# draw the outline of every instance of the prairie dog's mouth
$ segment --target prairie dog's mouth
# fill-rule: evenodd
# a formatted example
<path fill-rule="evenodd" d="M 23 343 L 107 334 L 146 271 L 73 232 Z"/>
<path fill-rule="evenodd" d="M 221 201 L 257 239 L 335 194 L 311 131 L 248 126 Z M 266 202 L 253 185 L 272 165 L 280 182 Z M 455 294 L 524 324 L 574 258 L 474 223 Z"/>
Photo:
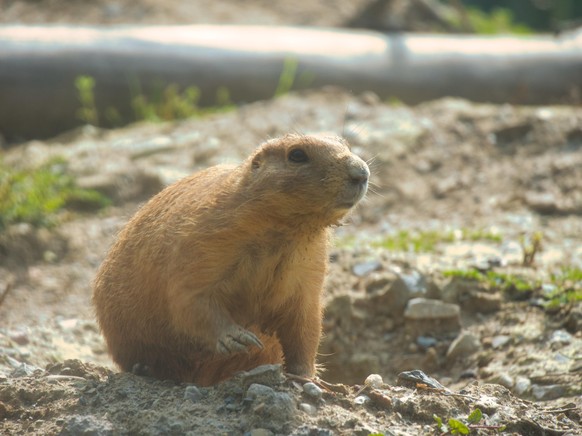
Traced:
<path fill-rule="evenodd" d="M 355 206 L 358 202 L 362 200 L 366 194 L 368 189 L 368 181 L 369 171 L 366 167 L 359 178 L 351 178 L 347 185 L 345 190 L 342 192 L 338 198 L 336 207 L 339 209 L 349 209 Z"/>
<path fill-rule="evenodd" d="M 337 209 L 349 209 L 353 207 L 360 201 L 363 199 L 367 191 L 368 184 L 366 183 L 352 187 L 346 192 L 345 191 L 338 200 Z"/>

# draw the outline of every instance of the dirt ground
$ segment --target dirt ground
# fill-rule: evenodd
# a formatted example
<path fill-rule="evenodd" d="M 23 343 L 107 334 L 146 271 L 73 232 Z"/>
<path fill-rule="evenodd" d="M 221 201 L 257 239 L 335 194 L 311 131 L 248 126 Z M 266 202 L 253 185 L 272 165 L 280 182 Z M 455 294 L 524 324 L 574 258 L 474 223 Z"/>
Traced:
<path fill-rule="evenodd" d="M 88 126 L 45 142 L 34 141 L 3 151 L 4 162 L 15 167 L 42 163 L 54 156 L 63 156 L 79 185 L 97 189 L 113 198 L 114 205 L 96 213 L 72 209 L 63 212 L 59 225 L 49 230 L 18 224 L 0 234 L 0 434 L 116 435 L 125 434 L 365 435 L 375 433 L 390 435 L 447 434 L 435 421 L 435 414 L 451 427 L 479 408 L 484 418 L 470 425 L 471 434 L 496 434 L 503 425 L 507 434 L 542 435 L 582 435 L 582 304 L 578 301 L 549 305 L 558 292 L 581 290 L 582 281 L 567 271 L 582 271 L 582 109 L 578 107 L 522 107 L 475 104 L 446 98 L 414 107 L 380 101 L 374 94 L 357 95 L 331 88 L 294 94 L 199 119 L 160 124 L 138 124 L 110 132 Z M 353 151 L 371 164 L 371 192 L 342 227 L 336 229 L 326 290 L 325 333 L 318 358 L 326 367 L 317 388 L 283 376 L 279 368 L 267 367 L 208 389 L 119 372 L 109 358 L 90 305 L 91 281 L 115 235 L 141 203 L 166 185 L 191 172 L 220 163 L 241 161 L 262 140 L 290 132 L 342 134 L 352 145 Z M 1 22 L 157 23 L 208 22 L 339 25 L 367 2 L 317 2 L 301 8 L 285 2 L 246 1 L 244 9 L 232 1 L 100 2 L 53 1 L 4 1 L 0 7 Z M 421 370 L 444 385 L 433 387 L 426 380 L 412 378 L 411 370 Z M 466 272 L 482 274 L 473 281 Z"/>
<path fill-rule="evenodd" d="M 88 127 L 48 142 L 32 142 L 7 151 L 5 161 L 14 165 L 43 161 L 54 155 L 65 156 L 80 185 L 114 193 L 115 205 L 98 214 L 69 212 L 58 227 L 50 231 L 16 225 L 3 236 L 1 285 L 13 284 L 0 307 L 0 423 L 8 433 L 120 434 L 158 434 L 209 431 L 231 434 L 264 431 L 301 434 L 366 434 L 373 431 L 388 434 L 416 434 L 436 432 L 432 414 L 448 419 L 465 417 L 476 407 L 488 415 L 487 426 L 505 425 L 516 434 L 578 434 L 582 429 L 579 423 L 582 387 L 581 307 L 579 302 L 551 310 L 543 306 L 556 274 L 567 266 L 581 268 L 582 109 L 567 107 L 526 108 L 474 105 L 465 101 L 445 99 L 412 108 L 382 103 L 372 95 L 354 96 L 335 88 L 256 103 L 225 114 L 174 123 L 137 125 L 112 132 Z M 188 400 L 191 387 L 118 373 L 108 357 L 90 306 L 90 282 L 115 234 L 142 200 L 182 175 L 216 163 L 241 161 L 261 140 L 289 132 L 343 134 L 372 168 L 372 191 L 343 227 L 337 228 L 327 289 L 326 335 L 320 350 L 324 380 L 347 385 L 341 392 L 325 391 L 322 399 L 309 398 L 295 381 L 270 386 L 277 393 L 291 398 L 294 413 L 266 413 L 249 398 L 242 381 L 234 381 L 202 392 L 198 400 Z M 460 325 L 446 331 L 402 315 L 411 297 L 426 297 L 460 307 Z M 445 277 L 446 270 L 477 270 L 516 274 L 532 281 L 526 293 Z M 399 387 L 398 373 L 421 368 L 454 392 Z M 537 232 L 543 234 L 543 246 L 531 266 L 523 266 L 523 240 Z M 379 373 L 386 384 L 363 397 L 355 393 L 371 373 Z M 436 240 L 434 246 L 414 248 L 414 236 Z M 388 245 L 408 230 L 405 246 Z"/>

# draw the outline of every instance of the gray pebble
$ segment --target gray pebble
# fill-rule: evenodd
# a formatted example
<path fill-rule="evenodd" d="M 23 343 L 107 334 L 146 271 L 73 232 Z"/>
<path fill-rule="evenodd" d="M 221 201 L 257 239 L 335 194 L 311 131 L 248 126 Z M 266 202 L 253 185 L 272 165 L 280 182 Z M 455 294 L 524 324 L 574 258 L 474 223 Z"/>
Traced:
<path fill-rule="evenodd" d="M 532 394 L 536 400 L 541 401 L 553 400 L 562 397 L 566 394 L 567 390 L 564 385 L 539 385 L 535 384 L 531 386 L 531 390 Z"/>
<path fill-rule="evenodd" d="M 498 384 L 507 388 L 510 389 L 514 386 L 515 383 L 513 377 L 506 373 L 501 373 L 496 376 L 495 376 L 489 381 L 492 383 Z"/>
<path fill-rule="evenodd" d="M 303 385 L 303 392 L 308 396 L 315 400 L 318 400 L 322 398 L 323 391 L 315 383 L 311 382 L 308 382 Z"/>
<path fill-rule="evenodd" d="M 368 260 L 370 261 L 361 262 L 356 264 L 352 267 L 352 271 L 356 276 L 361 277 L 367 276 L 368 274 L 381 268 L 381 263 L 377 260 Z"/>
<path fill-rule="evenodd" d="M 16 330 L 15 331 L 9 332 L 8 337 L 14 342 L 18 345 L 22 345 L 20 346 L 27 345 L 30 341 L 28 335 L 26 331 Z"/>
<path fill-rule="evenodd" d="M 364 382 L 365 386 L 372 387 L 370 388 L 378 389 L 382 387 L 383 385 L 383 381 L 382 377 L 378 374 L 370 374 L 365 380 Z"/>
<path fill-rule="evenodd" d="M 447 352 L 446 356 L 448 361 L 451 362 L 457 359 L 462 359 L 468 357 L 476 352 L 480 349 L 480 342 L 478 337 L 471 333 L 467 332 L 462 332 L 450 345 Z"/>
<path fill-rule="evenodd" d="M 531 382 L 529 378 L 522 376 L 517 376 L 514 385 L 513 390 L 516 395 L 520 396 L 526 393 L 531 387 Z"/>
<path fill-rule="evenodd" d="M 368 396 L 364 395 L 359 395 L 354 399 L 354 403 L 357 405 L 363 405 L 369 402 L 370 402 L 370 398 Z"/>
<path fill-rule="evenodd" d="M 416 339 L 416 344 L 421 348 L 425 350 L 431 347 L 434 347 L 439 342 L 435 338 L 427 336 L 418 336 Z"/>
<path fill-rule="evenodd" d="M 190 385 L 185 388 L 184 395 L 184 400 L 189 400 L 195 403 L 202 399 L 204 395 L 203 394 L 202 392 L 198 387 L 194 385 Z"/>
<path fill-rule="evenodd" d="M 550 338 L 550 344 L 552 345 L 556 344 L 557 345 L 567 345 L 571 343 L 572 339 L 572 335 L 568 332 L 565 330 L 557 330 L 552 333 L 552 334 Z"/>
<path fill-rule="evenodd" d="M 73 416 L 66 421 L 62 430 L 59 434 L 63 436 L 83 435 L 104 436 L 109 436 L 114 434 L 114 428 L 112 423 L 103 418 L 99 418 L 89 415 L 84 416 Z"/>
<path fill-rule="evenodd" d="M 282 383 L 285 379 L 283 372 L 282 365 L 278 364 L 268 364 L 266 365 L 262 365 L 241 374 L 242 385 L 245 389 L 255 383 L 268 386 L 276 386 Z"/>
<path fill-rule="evenodd" d="M 314 406 L 310 404 L 306 403 L 303 403 L 299 404 L 299 409 L 311 416 L 315 416 L 317 413 L 317 408 Z"/>
<path fill-rule="evenodd" d="M 270 387 L 254 383 L 248 389 L 246 393 L 246 399 L 251 401 L 251 415 L 249 416 L 250 424 L 264 427 L 276 433 L 281 433 L 287 424 L 294 419 L 297 408 L 295 401 L 288 393 L 276 391 Z"/>
<path fill-rule="evenodd" d="M 510 342 L 511 338 L 510 336 L 504 335 L 499 335 L 492 338 L 491 344 L 494 349 L 497 349 L 502 347 L 508 343 Z"/>

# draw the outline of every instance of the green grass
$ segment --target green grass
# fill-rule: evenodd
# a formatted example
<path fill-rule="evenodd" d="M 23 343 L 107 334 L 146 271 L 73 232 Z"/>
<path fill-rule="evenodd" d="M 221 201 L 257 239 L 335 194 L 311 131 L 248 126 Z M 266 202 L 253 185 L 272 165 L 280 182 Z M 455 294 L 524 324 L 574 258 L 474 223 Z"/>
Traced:
<path fill-rule="evenodd" d="M 514 34 L 523 35 L 532 34 L 533 30 L 526 25 L 514 22 L 514 17 L 512 11 L 507 8 L 495 8 L 489 13 L 483 11 L 474 7 L 467 7 L 467 17 L 470 27 L 478 34 L 483 34 L 487 35 L 494 34 Z M 449 17 L 449 22 L 456 28 L 461 28 L 462 25 L 459 14 L 454 14 Z"/>
<path fill-rule="evenodd" d="M 485 284 L 492 288 L 506 291 L 511 290 L 519 292 L 526 292 L 531 291 L 539 287 L 539 283 L 536 281 L 530 281 L 518 275 L 508 274 L 491 271 L 484 273 L 477 270 L 446 270 L 442 272 L 444 277 L 456 277 L 464 279 L 477 281 Z"/>
<path fill-rule="evenodd" d="M 86 75 L 76 77 L 75 84 L 79 101 L 81 106 L 77 111 L 77 117 L 85 123 L 97 126 L 99 123 L 98 113 L 95 101 L 95 95 L 94 91 L 95 85 L 95 79 Z"/>
<path fill-rule="evenodd" d="M 208 107 L 200 107 L 200 101 L 201 93 L 198 87 L 192 86 L 181 89 L 177 84 L 159 85 L 149 94 L 144 93 L 138 80 L 130 83 L 130 103 L 133 113 L 133 120 L 123 120 L 117 108 L 107 107 L 101 115 L 96 104 L 95 89 L 97 84 L 93 77 L 83 75 L 76 78 L 75 85 L 80 106 L 76 114 L 78 119 L 88 124 L 99 126 L 102 118 L 107 120 L 110 125 L 118 126 L 124 124 L 124 121 L 134 122 L 141 121 L 160 122 L 178 120 L 193 117 L 199 117 L 209 114 L 230 111 L 235 107 L 230 98 L 230 93 L 226 87 L 220 87 L 216 89 L 215 105 Z"/>
<path fill-rule="evenodd" d="M 99 126 L 102 120 L 106 120 L 110 125 L 120 126 L 127 122 L 134 122 L 143 121 L 156 122 L 171 121 L 230 111 L 235 107 L 231 100 L 229 90 L 224 86 L 216 88 L 215 105 L 207 107 L 200 106 L 201 91 L 197 86 L 182 88 L 176 84 L 166 84 L 160 83 L 150 92 L 146 94 L 138 80 L 131 81 L 129 85 L 130 97 L 130 105 L 133 112 L 133 120 L 123 120 L 119 110 L 114 107 L 108 107 L 100 114 L 96 104 L 95 92 L 97 84 L 93 77 L 85 75 L 76 77 L 75 86 L 80 106 L 76 113 L 78 119 L 88 124 Z M 293 58 L 286 58 L 283 62 L 282 68 L 278 83 L 273 96 L 278 97 L 290 92 L 295 85 L 304 86 L 312 82 L 314 78 L 306 73 L 298 75 L 298 61 Z"/>
<path fill-rule="evenodd" d="M 298 64 L 297 60 L 293 58 L 285 58 L 283 65 L 282 70 L 277 87 L 274 94 L 275 97 L 279 97 L 290 92 L 296 80 Z"/>
<path fill-rule="evenodd" d="M 427 231 L 417 231 L 401 230 L 394 234 L 386 236 L 381 240 L 373 243 L 374 246 L 383 248 L 391 251 L 422 252 L 433 252 L 439 243 L 451 243 L 457 241 L 483 241 L 502 242 L 502 237 L 498 234 L 490 231 L 475 229 L 461 229 L 456 231 L 439 231 L 435 230 Z"/>
<path fill-rule="evenodd" d="M 199 103 L 201 95 L 200 88 L 193 86 L 188 87 L 182 90 L 177 84 L 171 84 L 164 87 L 160 87 L 154 92 L 148 96 L 142 92 L 140 84 L 134 83 L 132 90 L 131 104 L 134 114 L 134 121 L 144 121 L 157 122 L 179 120 L 194 117 L 200 117 L 208 114 L 225 112 L 231 110 L 235 107 L 230 100 L 230 95 L 228 89 L 224 87 L 217 88 L 215 99 L 216 105 L 209 107 L 201 107 Z"/>
<path fill-rule="evenodd" d="M 468 280 L 473 280 L 484 284 L 490 288 L 500 290 L 511 295 L 515 298 L 528 293 L 538 291 L 542 289 L 542 281 L 534 279 L 527 279 L 521 276 L 490 271 L 485 273 L 475 270 L 446 270 L 442 273 L 444 277 L 456 277 Z M 564 305 L 573 304 L 582 301 L 582 269 L 571 267 L 565 267 L 561 271 L 550 276 L 550 283 L 556 287 L 551 293 L 543 295 L 546 308 L 556 308 Z"/>
<path fill-rule="evenodd" d="M 103 207 L 111 203 L 108 199 L 98 192 L 77 187 L 74 178 L 66 172 L 66 161 L 56 158 L 45 164 L 33 169 L 11 169 L 0 161 L 0 230 L 11 224 L 24 222 L 37 226 L 50 226 L 55 224 L 58 212 L 70 205 L 75 204 L 94 209 Z"/>
<path fill-rule="evenodd" d="M 562 269 L 559 273 L 555 273 L 551 275 L 551 281 L 557 287 L 553 292 L 546 296 L 548 300 L 546 306 L 549 308 L 555 308 L 564 305 L 573 304 L 582 301 L 582 269 L 571 267 L 567 267 Z"/>

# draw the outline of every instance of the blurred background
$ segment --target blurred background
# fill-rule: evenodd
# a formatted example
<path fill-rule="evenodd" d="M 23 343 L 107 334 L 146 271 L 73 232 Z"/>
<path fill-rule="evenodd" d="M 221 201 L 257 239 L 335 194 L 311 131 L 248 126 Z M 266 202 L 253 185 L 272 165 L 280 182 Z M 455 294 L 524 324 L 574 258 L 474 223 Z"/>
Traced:
<path fill-rule="evenodd" d="M 0 133 L 8 144 L 39 137 L 49 137 L 85 123 L 111 128 L 143 119 L 171 119 L 187 117 L 203 107 L 267 99 L 292 90 L 338 85 L 354 92 L 372 91 L 382 98 L 395 98 L 413 104 L 448 95 L 479 101 L 534 104 L 579 101 L 581 35 L 576 31 L 582 17 L 582 4 L 573 0 L 478 1 L 474 0 L 375 0 L 296 2 L 173 0 L 161 3 L 153 0 L 124 1 L 4 0 L 0 6 L 0 124 Z M 195 24 L 238 25 L 227 28 L 185 26 Z M 166 30 L 155 26 L 184 25 Z M 301 26 L 296 31 L 278 26 Z M 248 28 L 252 25 L 271 26 L 266 28 Z"/>

